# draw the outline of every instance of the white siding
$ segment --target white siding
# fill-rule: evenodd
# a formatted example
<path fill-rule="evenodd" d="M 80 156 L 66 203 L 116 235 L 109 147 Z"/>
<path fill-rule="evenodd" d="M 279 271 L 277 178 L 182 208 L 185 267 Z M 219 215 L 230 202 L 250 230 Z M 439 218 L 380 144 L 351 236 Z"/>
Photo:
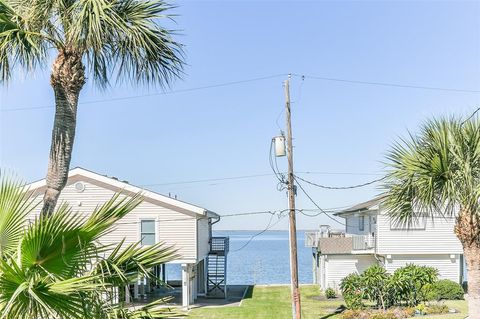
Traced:
<path fill-rule="evenodd" d="M 407 255 L 410 254 L 420 254 L 424 255 L 433 254 L 462 254 L 462 247 L 454 232 L 455 218 L 444 219 L 439 217 L 434 219 L 428 218 L 425 224 L 425 229 L 421 230 L 405 230 L 391 229 L 390 218 L 386 215 L 382 214 L 377 217 L 378 232 L 377 239 L 377 253 L 383 255 L 392 254 L 390 255 L 401 254 Z"/>
<path fill-rule="evenodd" d="M 370 266 L 377 263 L 373 256 L 349 255 L 328 255 L 327 259 L 325 263 L 326 275 L 326 281 L 327 287 L 330 287 L 334 289 L 339 289 L 340 284 L 342 279 L 348 275 L 352 273 L 360 274 Z"/>
<path fill-rule="evenodd" d="M 385 261 L 385 267 L 388 272 L 393 273 L 397 269 L 412 263 L 417 265 L 428 266 L 436 268 L 439 272 L 439 279 L 449 279 L 459 283 L 460 279 L 460 255 L 454 255 L 452 259 L 450 255 L 431 255 L 425 256 L 391 255 L 392 258 Z"/>
<path fill-rule="evenodd" d="M 208 218 L 202 218 L 197 220 L 197 226 L 198 239 L 197 246 L 197 255 L 199 260 L 200 260 L 207 256 L 209 252 L 210 248 L 209 241 L 210 240 L 209 235 L 209 231 Z"/>
<path fill-rule="evenodd" d="M 157 240 L 163 241 L 168 245 L 177 247 L 179 256 L 178 261 L 188 260 L 194 262 L 197 258 L 196 235 L 197 219 L 195 215 L 190 215 L 167 208 L 161 207 L 148 201 L 144 201 L 120 221 L 116 225 L 115 230 L 107 234 L 101 238 L 101 242 L 107 244 L 120 242 L 124 237 L 126 244 L 136 242 L 140 240 L 140 220 L 143 218 L 156 220 Z M 111 199 L 114 194 L 112 190 L 104 188 L 87 181 L 81 180 L 86 189 L 82 192 L 75 191 L 74 183 L 69 183 L 62 192 L 59 199 L 59 203 L 66 202 L 72 207 L 74 211 L 86 217 L 98 206 Z M 34 219 L 39 213 L 41 206 L 36 209 L 29 218 Z M 37 201 L 43 199 L 39 195 Z"/>

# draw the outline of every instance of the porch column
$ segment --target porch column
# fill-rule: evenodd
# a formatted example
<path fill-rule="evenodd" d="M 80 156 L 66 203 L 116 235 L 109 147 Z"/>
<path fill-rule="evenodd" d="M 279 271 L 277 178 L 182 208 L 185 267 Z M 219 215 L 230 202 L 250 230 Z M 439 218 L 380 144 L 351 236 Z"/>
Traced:
<path fill-rule="evenodd" d="M 130 303 L 131 301 L 130 289 L 130 285 L 128 283 L 125 287 L 125 301 L 126 303 Z"/>
<path fill-rule="evenodd" d="M 134 299 L 138 299 L 139 297 L 139 288 L 138 279 L 134 284 Z"/>
<path fill-rule="evenodd" d="M 182 306 L 188 308 L 190 305 L 190 272 L 189 265 L 187 264 L 183 264 L 181 265 L 182 271 Z"/>

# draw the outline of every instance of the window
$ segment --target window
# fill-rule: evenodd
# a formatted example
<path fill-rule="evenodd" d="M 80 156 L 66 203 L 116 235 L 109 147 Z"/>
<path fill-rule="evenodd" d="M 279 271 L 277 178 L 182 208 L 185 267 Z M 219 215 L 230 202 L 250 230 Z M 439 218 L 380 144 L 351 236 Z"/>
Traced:
<path fill-rule="evenodd" d="M 359 219 L 359 231 L 364 231 L 365 225 L 365 216 L 360 216 Z"/>
<path fill-rule="evenodd" d="M 154 245 L 156 241 L 155 222 L 155 220 L 141 220 L 140 230 L 141 234 L 141 245 Z"/>

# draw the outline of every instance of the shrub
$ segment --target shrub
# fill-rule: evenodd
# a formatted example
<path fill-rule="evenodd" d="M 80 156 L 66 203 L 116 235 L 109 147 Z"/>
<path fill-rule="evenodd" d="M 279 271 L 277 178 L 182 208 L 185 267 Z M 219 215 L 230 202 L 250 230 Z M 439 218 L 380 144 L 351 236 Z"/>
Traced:
<path fill-rule="evenodd" d="M 366 311 L 360 310 L 352 310 L 348 309 L 350 310 L 345 310 L 341 315 L 341 319 L 370 319 L 371 317 L 370 313 Z"/>
<path fill-rule="evenodd" d="M 386 272 L 384 268 L 378 265 L 372 265 L 361 275 L 365 295 L 368 299 L 375 302 L 384 310 L 388 304 L 386 299 L 388 298 L 389 292 L 389 287 L 388 282 L 390 276 Z"/>
<path fill-rule="evenodd" d="M 354 273 L 350 274 L 341 280 L 340 287 L 342 294 L 347 294 L 356 293 L 362 290 L 363 289 L 363 285 L 362 280 L 360 275 Z"/>
<path fill-rule="evenodd" d="M 449 312 L 449 307 L 444 304 L 428 304 L 426 308 L 426 314 L 444 314 Z"/>
<path fill-rule="evenodd" d="M 363 298 L 363 286 L 361 278 L 359 274 L 352 273 L 344 278 L 341 282 L 340 286 L 346 305 L 347 309 L 361 309 L 363 306 L 362 300 Z"/>
<path fill-rule="evenodd" d="M 335 290 L 331 288 L 327 288 L 325 291 L 325 295 L 327 299 L 331 299 L 336 298 L 336 294 Z"/>
<path fill-rule="evenodd" d="M 435 282 L 427 288 L 426 295 L 426 300 L 464 300 L 464 291 L 461 285 L 453 281 L 446 279 L 442 280 L 439 280 Z"/>
<path fill-rule="evenodd" d="M 394 273 L 392 277 L 393 284 L 391 286 L 394 290 L 393 294 L 396 303 L 403 301 L 405 301 L 411 306 L 416 306 L 422 301 L 426 300 L 425 292 L 426 288 L 437 280 L 438 272 L 436 268 L 424 266 L 419 266 L 412 264 L 408 264 L 407 266 L 397 269 Z"/>
<path fill-rule="evenodd" d="M 363 308 L 362 294 L 359 292 L 357 293 L 351 293 L 345 294 L 343 295 L 346 307 L 349 309 L 357 310 Z"/>
<path fill-rule="evenodd" d="M 402 308 L 398 307 L 394 308 L 384 311 L 385 310 L 348 310 L 344 311 L 340 317 L 342 319 L 403 319 L 412 317 L 415 313 L 415 308 Z"/>
<path fill-rule="evenodd" d="M 374 302 L 384 310 L 395 305 L 407 305 L 414 307 L 423 301 L 427 300 L 427 294 L 437 279 L 437 275 L 438 271 L 433 267 L 419 266 L 410 264 L 396 270 L 393 275 L 389 275 L 384 268 L 378 265 L 371 266 L 360 275 L 354 274 L 350 274 L 343 279 L 340 286 L 347 308 L 352 309 L 359 309 L 363 307 L 362 299 L 368 299 Z M 440 283 L 441 288 L 446 284 Z"/>

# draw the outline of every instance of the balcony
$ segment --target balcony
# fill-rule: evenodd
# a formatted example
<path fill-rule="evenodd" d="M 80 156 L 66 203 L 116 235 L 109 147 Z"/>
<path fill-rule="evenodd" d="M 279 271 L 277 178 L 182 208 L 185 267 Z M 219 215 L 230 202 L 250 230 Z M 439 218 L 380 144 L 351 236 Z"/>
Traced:
<path fill-rule="evenodd" d="M 318 247 L 319 239 L 320 237 L 320 233 L 318 232 L 305 232 L 305 247 Z"/>
<path fill-rule="evenodd" d="M 305 232 L 305 246 L 307 247 L 316 248 L 321 254 L 351 254 L 367 252 L 375 248 L 375 237 L 371 235 L 360 235 L 341 233 L 337 233 L 333 234 L 316 232 Z"/>
<path fill-rule="evenodd" d="M 210 254 L 221 255 L 227 255 L 229 250 L 229 237 L 211 237 L 210 244 Z"/>

